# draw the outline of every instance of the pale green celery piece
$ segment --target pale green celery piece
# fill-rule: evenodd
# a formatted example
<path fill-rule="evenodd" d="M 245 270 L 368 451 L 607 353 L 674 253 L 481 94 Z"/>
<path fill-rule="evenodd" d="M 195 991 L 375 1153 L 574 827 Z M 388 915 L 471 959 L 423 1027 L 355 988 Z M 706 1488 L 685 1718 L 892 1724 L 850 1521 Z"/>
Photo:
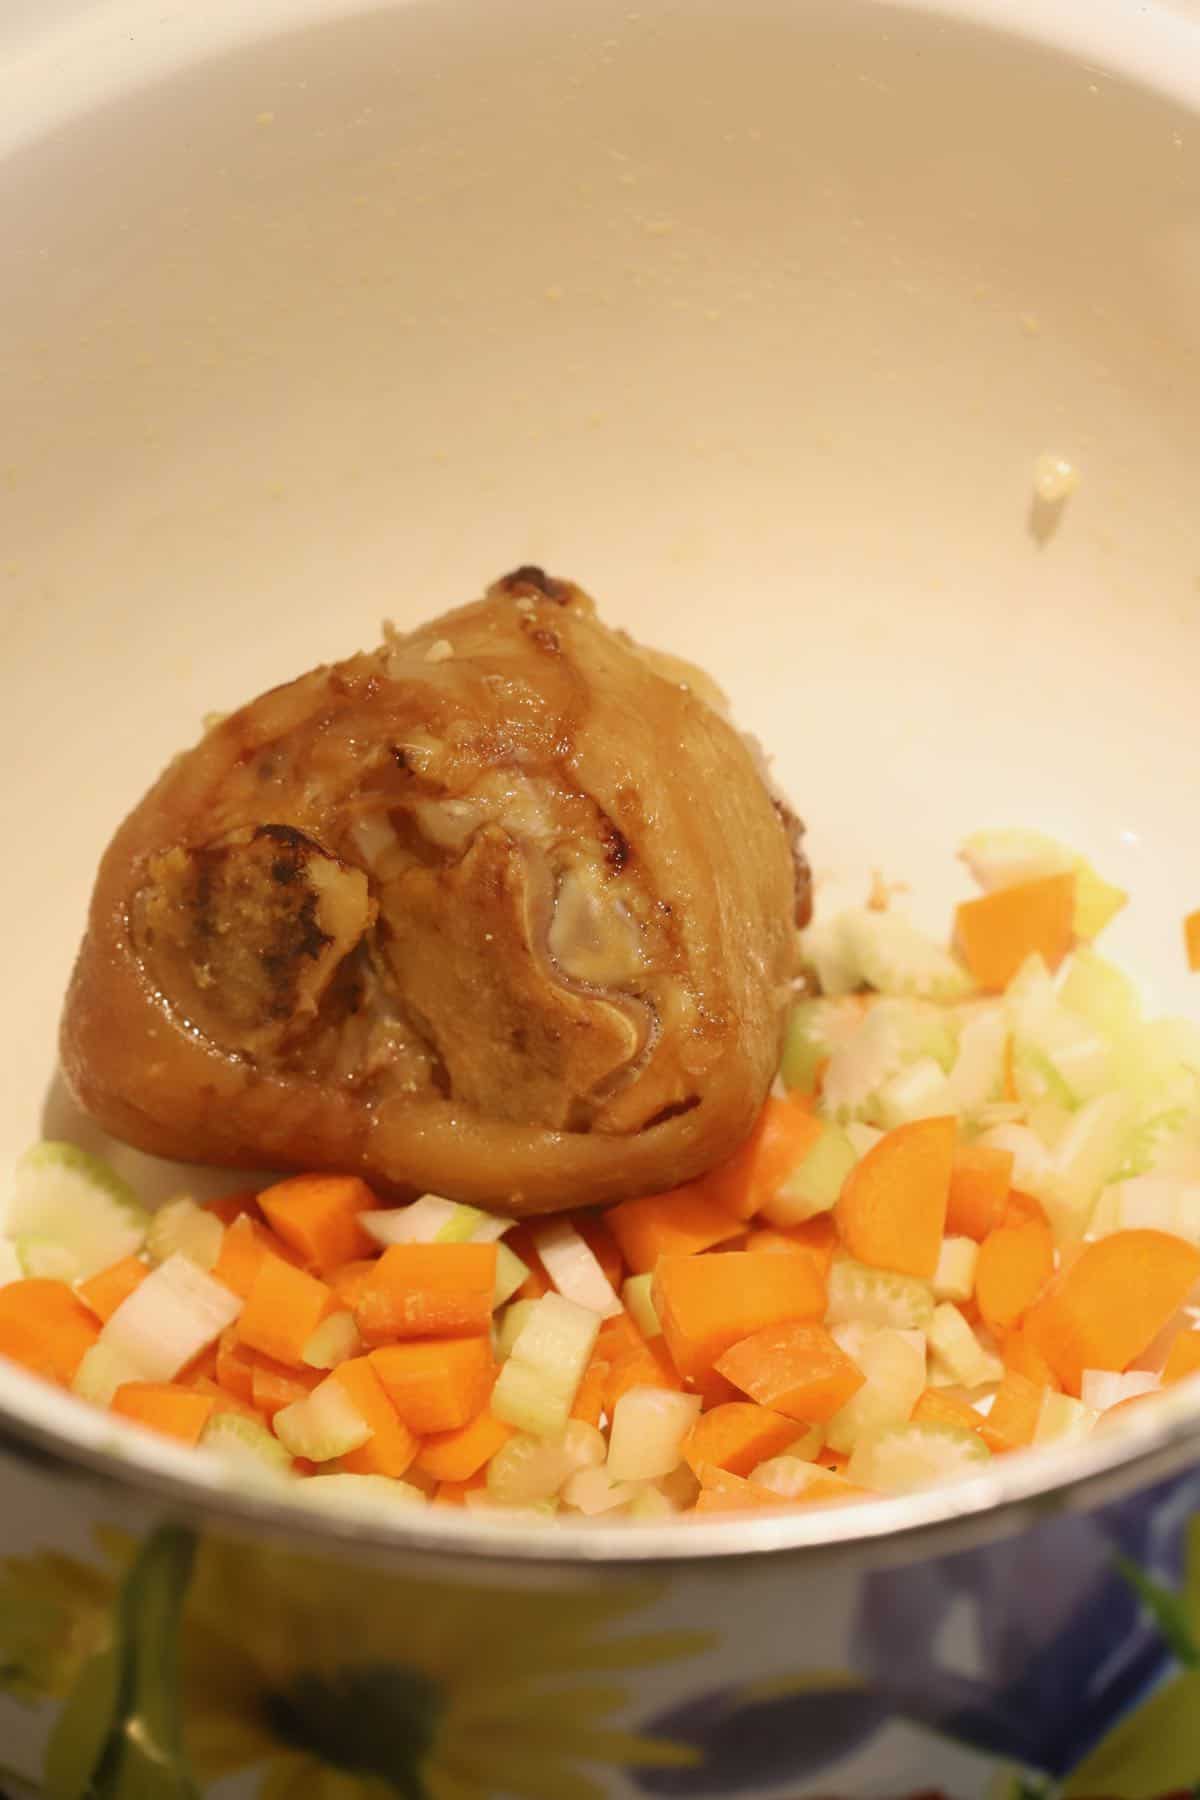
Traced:
<path fill-rule="evenodd" d="M 600 1466 L 604 1462 L 605 1446 L 601 1432 L 579 1421 L 570 1421 L 560 1440 L 548 1442 L 537 1434 L 518 1433 L 498 1450 L 487 1465 L 487 1491 L 496 1502 L 507 1505 L 525 1505 L 556 1496 L 569 1476 L 581 1469 Z"/>
<path fill-rule="evenodd" d="M 662 1334 L 662 1328 L 652 1297 L 651 1290 L 653 1279 L 652 1272 L 629 1277 L 622 1287 L 622 1299 L 627 1310 L 644 1337 L 648 1340 Z"/>
<path fill-rule="evenodd" d="M 572 1393 L 590 1357 L 601 1323 L 598 1315 L 555 1293 L 548 1293 L 536 1301 L 519 1336 L 513 1346 L 512 1355 L 541 1373 L 555 1385 L 572 1383 Z"/>
<path fill-rule="evenodd" d="M 1115 1091 L 1088 1102 L 1076 1114 L 1053 1151 L 1047 1178 L 1029 1190 L 1043 1203 L 1061 1241 L 1074 1241 L 1086 1230 L 1091 1211 L 1102 1187 L 1114 1177 L 1122 1162 L 1129 1131 L 1132 1108 L 1125 1094 Z"/>
<path fill-rule="evenodd" d="M 499 1327 L 495 1347 L 496 1359 L 505 1362 L 511 1353 L 514 1343 L 525 1325 L 536 1303 L 535 1299 L 513 1300 L 499 1316 Z"/>
<path fill-rule="evenodd" d="M 863 1435 L 906 1422 L 926 1384 L 926 1363 L 923 1338 L 916 1332 L 886 1329 L 876 1331 L 863 1345 L 858 1362 L 866 1380 L 854 1396 L 834 1416 L 827 1428 L 826 1441 L 833 1450 L 849 1454 Z"/>
<path fill-rule="evenodd" d="M 1018 1096 L 1028 1108 L 1047 1100 L 1064 1109 L 1073 1109 L 1078 1103 L 1076 1097 L 1049 1057 L 1026 1040 L 1015 1045 L 1012 1059 L 1013 1077 Z"/>
<path fill-rule="evenodd" d="M 1003 1005 L 997 1002 L 964 1022 L 959 1033 L 957 1055 L 949 1074 L 950 1089 L 955 1101 L 955 1110 L 967 1118 L 974 1117 L 984 1107 L 1000 1098 L 1003 1086 L 1004 1061 L 1009 1029 Z"/>
<path fill-rule="evenodd" d="M 847 1177 L 858 1161 L 858 1156 L 846 1132 L 836 1125 L 826 1122 L 812 1148 L 786 1179 L 763 1209 L 763 1216 L 775 1225 L 799 1224 L 835 1206 Z"/>
<path fill-rule="evenodd" d="M 535 1437 L 556 1440 L 561 1439 L 568 1421 L 574 1392 L 552 1382 L 543 1371 L 532 1367 L 511 1353 L 500 1369 L 491 1397 L 491 1410 L 496 1417 Z"/>
<path fill-rule="evenodd" d="M 1107 1039 L 1094 1032 L 1082 1033 L 1070 1040 L 1065 1036 L 1047 1052 L 1056 1070 L 1069 1089 L 1077 1106 L 1114 1086 L 1115 1060 L 1112 1047 Z"/>
<path fill-rule="evenodd" d="M 1125 1179 L 1146 1173 L 1170 1160 L 1170 1151 L 1185 1153 L 1200 1149 L 1200 1133 L 1196 1129 L 1196 1116 L 1191 1109 L 1181 1106 L 1143 1118 L 1131 1128 L 1125 1143 L 1122 1162 L 1117 1172 L 1118 1178 Z"/>
<path fill-rule="evenodd" d="M 523 1284 L 529 1273 L 528 1267 L 502 1240 L 496 1243 L 497 1254 L 495 1283 L 493 1295 L 493 1309 L 504 1306 Z"/>
<path fill-rule="evenodd" d="M 942 1066 L 932 1057 L 924 1056 L 895 1073 L 879 1090 L 875 1105 L 880 1123 L 888 1130 L 921 1119 L 956 1115 L 957 1110 L 954 1096 Z"/>
<path fill-rule="evenodd" d="M 59 1239 L 30 1235 L 21 1235 L 12 1240 L 25 1278 L 63 1281 L 69 1283 L 79 1279 L 80 1257 L 76 1251 Z"/>
<path fill-rule="evenodd" d="M 862 1008 L 859 1002 L 819 998 L 798 1000 L 792 1007 L 788 1017 L 780 1074 L 788 1090 L 813 1091 L 817 1071 L 838 1046 L 850 1041 L 862 1021 Z"/>
<path fill-rule="evenodd" d="M 953 1303 L 945 1300 L 936 1307 L 928 1332 L 928 1345 L 937 1362 L 934 1375 L 939 1378 L 946 1374 L 952 1382 L 970 1388 L 1002 1379 L 1005 1367 L 999 1357 L 984 1349 L 968 1322 Z"/>
<path fill-rule="evenodd" d="M 373 1431 L 343 1389 L 333 1378 L 328 1378 L 302 1400 L 279 1410 L 273 1421 L 275 1435 L 291 1455 L 320 1463 L 343 1456 L 367 1442 Z"/>
<path fill-rule="evenodd" d="M 829 1271 L 826 1320 L 830 1326 L 862 1323 L 876 1328 L 889 1327 L 902 1331 L 926 1329 L 933 1318 L 934 1303 L 930 1286 L 917 1278 L 870 1267 L 848 1258 L 835 1258 Z"/>
<path fill-rule="evenodd" d="M 845 1476 L 852 1483 L 883 1493 L 906 1494 L 966 1473 L 975 1473 L 990 1460 L 990 1451 L 978 1433 L 966 1428 L 943 1424 L 910 1424 L 888 1427 L 860 1438 L 850 1457 Z"/>
<path fill-rule="evenodd" d="M 675 1516 L 678 1510 L 662 1491 L 650 1484 L 644 1484 L 639 1486 L 629 1508 L 629 1516 L 631 1520 L 642 1523 L 650 1523 Z"/>
<path fill-rule="evenodd" d="M 820 1106 L 823 1115 L 843 1124 L 855 1119 L 868 1119 L 877 1092 L 912 1054 L 895 1018 L 884 1002 L 878 1002 L 867 1010 L 854 1036 L 833 1051 L 824 1074 Z"/>
<path fill-rule="evenodd" d="M 1099 1415 L 1070 1396 L 1046 1389 L 1033 1438 L 1034 1445 L 1073 1442 L 1086 1438 L 1091 1434 Z"/>
<path fill-rule="evenodd" d="M 129 1358 L 102 1341 L 97 1341 L 84 1353 L 71 1384 L 72 1392 L 82 1399 L 104 1408 L 109 1406 L 118 1388 L 128 1382 L 142 1380 L 141 1369 Z"/>
<path fill-rule="evenodd" d="M 853 1493 L 854 1483 L 793 1452 L 788 1452 L 763 1461 L 753 1469 L 750 1478 L 756 1486 L 762 1487 L 786 1500 L 801 1499 L 816 1483 L 832 1498 L 836 1497 L 836 1489 L 840 1485 L 849 1493 Z"/>
<path fill-rule="evenodd" d="M 444 1243 L 454 1243 L 470 1241 L 478 1227 L 487 1216 L 482 1210 L 462 1203 L 453 1203 L 454 1209 L 451 1215 L 438 1231 L 434 1241 Z"/>
<path fill-rule="evenodd" d="M 403 1480 L 380 1475 L 338 1472 L 313 1476 L 297 1484 L 295 1494 L 306 1503 L 336 1511 L 381 1513 L 394 1510 L 411 1510 L 424 1507 L 428 1501 L 420 1489 Z"/>
<path fill-rule="evenodd" d="M 1075 933 L 1079 938 L 1090 941 L 1095 938 L 1128 902 L 1128 893 L 1101 877 L 1090 863 L 1081 859 L 1076 866 L 1076 898 L 1074 918 Z"/>
<path fill-rule="evenodd" d="M 1058 1004 L 1055 983 L 1043 958 L 1036 952 L 1027 957 L 1006 988 L 1003 998 L 1010 1028 L 1021 1036 L 1037 1036 L 1055 1012 Z"/>
<path fill-rule="evenodd" d="M 1095 1030 L 1116 1041 L 1136 1028 L 1141 1018 L 1141 1001 L 1136 985 L 1124 972 L 1089 948 L 1084 946 L 1077 949 L 1070 959 L 1057 992 L 1061 1004 Z"/>
<path fill-rule="evenodd" d="M 1048 1151 L 1053 1150 L 1063 1138 L 1076 1114 L 1051 1098 L 1042 1098 L 1028 1106 L 1027 1119 L 1028 1125 Z"/>
<path fill-rule="evenodd" d="M 228 1411 L 220 1411 L 213 1414 L 205 1426 L 200 1441 L 200 1446 L 235 1464 L 257 1466 L 264 1470 L 282 1475 L 290 1472 L 292 1459 L 285 1447 L 265 1426 L 246 1416 Z"/>
<path fill-rule="evenodd" d="M 150 1216 L 137 1203 L 133 1190 L 104 1163 L 69 1144 L 45 1141 L 32 1147 L 19 1159 L 14 1173 L 13 1190 L 5 1231 L 14 1242 L 31 1241 L 57 1242 L 64 1252 L 58 1279 L 83 1280 L 142 1249 Z"/>
<path fill-rule="evenodd" d="M 307 1366 L 320 1370 L 330 1370 L 359 1353 L 362 1344 L 353 1313 L 349 1311 L 340 1311 L 330 1315 L 317 1326 L 304 1346 L 301 1359 Z"/>
<path fill-rule="evenodd" d="M 862 985 L 862 978 L 847 944 L 843 927 L 844 914 L 838 914 L 831 918 L 809 926 L 799 937 L 802 964 L 814 973 L 822 994 L 834 999 L 851 993 Z"/>
<path fill-rule="evenodd" d="M 973 991 L 973 985 L 965 969 L 951 953 L 894 910 L 878 911 L 866 908 L 850 908 L 841 915 L 841 934 L 850 959 L 868 986 L 885 995 L 948 1001 L 959 1000 Z"/>
<path fill-rule="evenodd" d="M 221 1220 L 215 1214 L 200 1207 L 190 1198 L 182 1197 L 163 1205 L 151 1218 L 146 1237 L 146 1251 L 159 1264 L 176 1252 L 184 1255 L 203 1270 L 212 1271 L 220 1255 L 224 1231 Z"/>

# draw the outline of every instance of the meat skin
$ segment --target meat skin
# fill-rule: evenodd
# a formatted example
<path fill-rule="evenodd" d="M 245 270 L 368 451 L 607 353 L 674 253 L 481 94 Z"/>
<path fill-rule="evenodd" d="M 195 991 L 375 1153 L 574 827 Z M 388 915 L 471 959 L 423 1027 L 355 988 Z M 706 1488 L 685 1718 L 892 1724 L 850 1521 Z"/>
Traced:
<path fill-rule="evenodd" d="M 171 764 L 117 831 L 101 863 L 60 1029 L 63 1070 L 81 1105 L 110 1133 L 158 1156 L 234 1166 L 358 1172 L 386 1195 L 428 1191 L 519 1215 L 546 1212 L 670 1188 L 730 1155 L 751 1127 L 776 1071 L 798 924 L 808 917 L 808 874 L 795 815 L 769 787 L 760 753 L 733 728 L 708 677 L 604 627 L 581 589 L 527 567 L 495 584 L 481 600 L 266 693 L 220 721 Z"/>

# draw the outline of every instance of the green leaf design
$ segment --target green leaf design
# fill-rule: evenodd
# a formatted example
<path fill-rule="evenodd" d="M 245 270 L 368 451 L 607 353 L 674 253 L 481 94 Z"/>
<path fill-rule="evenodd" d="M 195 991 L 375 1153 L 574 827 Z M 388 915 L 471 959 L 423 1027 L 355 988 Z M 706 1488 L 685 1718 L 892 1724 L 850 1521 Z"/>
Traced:
<path fill-rule="evenodd" d="M 1200 1662 L 1186 1595 L 1180 1595 L 1152 1580 L 1134 1561 L 1123 1555 L 1118 1555 L 1116 1561 L 1119 1572 L 1136 1591 L 1174 1656 L 1186 1668 L 1197 1668 Z"/>
<path fill-rule="evenodd" d="M 1122 1720 L 1072 1774 L 1063 1790 L 1063 1800 L 1078 1800 L 1103 1795 L 1109 1800 L 1154 1800 L 1158 1796 L 1192 1788 L 1200 1768 L 1200 1673 L 1187 1671 L 1157 1690 L 1144 1705 Z"/>
<path fill-rule="evenodd" d="M 179 1691 L 179 1623 L 194 1556 L 193 1535 L 175 1527 L 164 1527 L 147 1538 L 118 1593 L 113 1649 L 92 1659 L 80 1678 L 58 1722 L 47 1753 L 45 1772 L 47 1800 L 199 1800 L 199 1791 L 187 1769 L 183 1751 Z"/>

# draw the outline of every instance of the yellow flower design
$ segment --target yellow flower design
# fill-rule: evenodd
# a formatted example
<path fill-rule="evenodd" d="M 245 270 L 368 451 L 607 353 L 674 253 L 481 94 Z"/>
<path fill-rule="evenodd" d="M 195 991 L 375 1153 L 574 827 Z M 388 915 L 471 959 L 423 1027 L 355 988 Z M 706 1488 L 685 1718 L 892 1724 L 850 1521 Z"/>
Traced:
<path fill-rule="evenodd" d="M 610 1628 L 653 1601 L 653 1587 L 614 1580 L 610 1591 L 538 1592 L 534 1589 L 476 1588 L 401 1578 L 293 1554 L 211 1540 L 199 1548 L 183 1628 L 183 1710 L 188 1757 L 202 1780 L 263 1767 L 260 1800 L 489 1800 L 498 1793 L 530 1800 L 600 1800 L 604 1788 L 579 1765 L 682 1764 L 696 1760 L 693 1749 L 616 1729 L 608 1721 L 628 1703 L 628 1691 L 611 1677 L 697 1653 L 712 1641 L 700 1634 L 676 1632 L 614 1637 Z"/>

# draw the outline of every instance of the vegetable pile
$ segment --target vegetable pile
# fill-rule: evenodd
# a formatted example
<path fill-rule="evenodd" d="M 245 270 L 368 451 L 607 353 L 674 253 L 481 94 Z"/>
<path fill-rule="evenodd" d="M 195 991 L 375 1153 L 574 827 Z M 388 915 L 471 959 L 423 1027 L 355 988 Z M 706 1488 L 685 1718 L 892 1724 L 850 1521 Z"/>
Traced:
<path fill-rule="evenodd" d="M 1029 832 L 987 832 L 963 847 L 982 894 L 958 907 L 952 952 L 891 909 L 854 908 L 809 929 L 802 943 L 811 979 L 792 1009 L 779 1082 L 747 1144 L 705 1179 L 609 1208 L 522 1224 L 432 1195 L 389 1208 L 357 1176 L 302 1175 L 202 1206 L 182 1197 L 149 1216 L 113 1172 L 68 1144 L 39 1144 L 21 1160 L 1 1254 L 0 1353 L 117 1415 L 231 1462 L 248 1477 L 289 1481 L 312 1502 L 380 1509 L 432 1504 L 635 1519 L 872 1500 L 980 1470 L 992 1457 L 1087 1435 L 1200 1366 L 1200 1028 L 1179 1020 L 1146 1021 L 1132 983 L 1091 945 L 1125 897 L 1059 844 Z"/>

